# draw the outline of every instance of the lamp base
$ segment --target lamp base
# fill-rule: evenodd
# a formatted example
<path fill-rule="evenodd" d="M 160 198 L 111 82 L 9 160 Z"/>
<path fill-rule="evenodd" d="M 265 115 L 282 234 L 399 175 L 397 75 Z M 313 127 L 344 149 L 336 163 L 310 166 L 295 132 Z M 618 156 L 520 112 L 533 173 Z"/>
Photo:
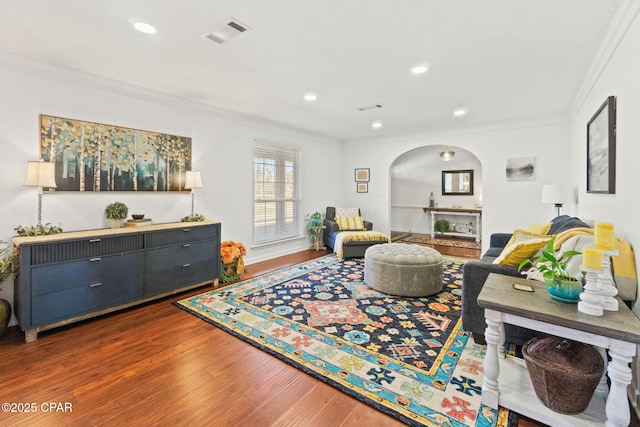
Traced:
<path fill-rule="evenodd" d="M 555 203 L 554 205 L 556 209 L 557 213 L 557 216 L 560 216 L 561 209 L 563 206 L 563 204 L 561 203 Z"/>

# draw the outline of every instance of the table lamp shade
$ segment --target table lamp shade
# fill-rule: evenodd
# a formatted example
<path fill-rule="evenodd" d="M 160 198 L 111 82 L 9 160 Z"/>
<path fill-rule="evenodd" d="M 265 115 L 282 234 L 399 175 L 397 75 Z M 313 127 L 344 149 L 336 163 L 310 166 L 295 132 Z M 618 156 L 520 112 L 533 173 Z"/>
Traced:
<path fill-rule="evenodd" d="M 23 186 L 33 187 L 56 188 L 54 163 L 41 161 L 28 161 L 26 178 Z"/>
<path fill-rule="evenodd" d="M 193 171 L 187 171 L 186 173 L 185 180 L 185 184 L 184 188 L 187 190 L 196 188 L 200 188 L 203 186 L 202 183 L 200 171 L 195 171 L 191 170 Z"/>
<path fill-rule="evenodd" d="M 556 204 L 575 203 L 576 199 L 575 193 L 573 187 L 569 185 L 551 184 L 545 184 L 542 189 L 542 193 L 541 200 L 542 203 L 552 203 Z"/>

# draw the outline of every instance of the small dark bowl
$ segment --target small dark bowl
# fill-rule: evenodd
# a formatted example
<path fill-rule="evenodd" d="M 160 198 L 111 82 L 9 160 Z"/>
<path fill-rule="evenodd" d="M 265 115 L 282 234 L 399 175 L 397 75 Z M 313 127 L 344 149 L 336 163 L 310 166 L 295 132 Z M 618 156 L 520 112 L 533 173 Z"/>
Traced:
<path fill-rule="evenodd" d="M 143 219 L 145 215 L 143 214 L 132 214 L 133 219 L 138 220 L 139 220 Z"/>

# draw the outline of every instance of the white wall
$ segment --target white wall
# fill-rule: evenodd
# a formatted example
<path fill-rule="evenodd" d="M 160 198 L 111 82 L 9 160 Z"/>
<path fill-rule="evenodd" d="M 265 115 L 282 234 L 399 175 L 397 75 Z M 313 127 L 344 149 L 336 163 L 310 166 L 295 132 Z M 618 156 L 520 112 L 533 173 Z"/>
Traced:
<path fill-rule="evenodd" d="M 573 178 L 579 185 L 579 214 L 584 217 L 593 221 L 606 221 L 614 224 L 616 234 L 630 241 L 634 248 L 640 248 L 640 229 L 637 218 L 640 207 L 640 175 L 638 171 L 638 159 L 640 159 L 640 119 L 640 85 L 637 80 L 640 73 L 640 57 L 637 53 L 640 48 L 640 18 L 637 13 L 640 6 L 636 6 L 629 27 L 624 26 L 621 30 L 627 29 L 625 35 L 614 47 L 609 57 L 604 57 L 603 67 L 589 83 L 576 104 L 571 127 L 571 143 Z M 586 193 L 586 124 L 607 97 L 612 95 L 617 97 L 616 176 L 616 193 L 611 195 L 591 194 Z M 639 265 L 636 255 L 636 271 Z"/>
<path fill-rule="evenodd" d="M 434 146 L 459 147 L 470 152 L 480 160 L 482 171 L 482 202 L 483 210 L 482 229 L 483 249 L 487 248 L 490 234 L 494 232 L 507 232 L 536 223 L 548 221 L 556 215 L 552 205 L 544 205 L 540 203 L 542 185 L 548 183 L 571 182 L 570 170 L 566 166 L 569 155 L 570 128 L 568 118 L 559 118 L 474 129 L 456 132 L 418 135 L 390 138 L 377 138 L 347 141 L 344 150 L 345 167 L 344 182 L 344 204 L 361 207 L 365 216 L 374 223 L 374 229 L 385 232 L 391 232 L 390 171 L 395 160 L 400 156 L 419 147 Z M 528 181 L 506 181 L 506 158 L 535 157 L 535 179 Z M 371 168 L 371 180 L 368 193 L 356 193 L 351 170 L 363 167 Z M 575 205 L 567 205 L 562 212 L 572 215 L 575 211 Z"/>
<path fill-rule="evenodd" d="M 23 187 L 27 161 L 39 158 L 39 114 L 46 114 L 192 137 L 192 168 L 202 170 L 203 188 L 196 190 L 195 210 L 211 220 L 220 221 L 222 225 L 222 239 L 238 240 L 248 245 L 252 244 L 252 147 L 255 139 L 301 149 L 301 216 L 317 211 L 324 212 L 326 206 L 340 204 L 342 142 L 333 139 L 160 95 L 11 57 L 0 55 L 0 91 L 2 98 L 0 105 L 0 141 L 3 184 L 0 188 L 1 206 L 0 239 L 10 242 L 17 225 L 35 225 L 37 221 L 37 190 Z M 65 231 L 100 228 L 105 227 L 103 210 L 108 203 L 118 200 L 126 203 L 132 212 L 143 212 L 157 223 L 177 221 L 191 212 L 191 197 L 188 192 L 155 194 L 127 192 L 77 193 L 57 193 L 43 195 L 43 222 L 62 226 Z M 301 233 L 305 238 L 277 245 L 249 249 L 245 262 L 250 263 L 306 249 L 310 243 L 302 221 Z M 13 284 L 8 280 L 1 286 L 0 297 L 13 302 Z"/>
<path fill-rule="evenodd" d="M 638 164 L 640 157 L 640 119 L 640 85 L 637 80 L 640 73 L 640 57 L 637 53 L 640 49 L 640 2 L 636 1 L 624 2 L 605 37 L 597 55 L 591 65 L 590 72 L 585 79 L 581 92 L 574 103 L 571 127 L 572 179 L 578 183 L 579 215 L 592 221 L 613 222 L 616 235 L 624 238 L 630 242 L 636 251 L 635 267 L 638 272 L 638 248 L 640 248 L 640 229 L 637 218 L 640 210 L 640 178 Z M 616 191 L 613 195 L 591 194 L 586 193 L 586 125 L 592 116 L 607 97 L 612 95 L 617 97 L 616 176 Z M 634 378 L 628 392 L 632 404 L 636 412 L 640 414 L 640 360 L 636 357 L 632 363 Z M 640 317 L 640 306 L 636 301 L 634 312 Z"/>

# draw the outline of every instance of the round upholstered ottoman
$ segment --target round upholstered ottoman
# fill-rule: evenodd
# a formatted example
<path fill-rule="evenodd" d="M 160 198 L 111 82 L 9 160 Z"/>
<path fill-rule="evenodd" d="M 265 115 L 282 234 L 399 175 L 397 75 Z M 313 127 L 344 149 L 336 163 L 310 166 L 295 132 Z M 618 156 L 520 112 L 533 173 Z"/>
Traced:
<path fill-rule="evenodd" d="M 432 248 L 416 245 L 395 243 L 373 245 L 365 251 L 365 261 L 364 282 L 371 288 L 381 292 L 393 295 L 413 297 L 422 297 L 432 295 L 441 291 L 443 287 L 442 270 L 442 257 L 440 253 Z"/>

